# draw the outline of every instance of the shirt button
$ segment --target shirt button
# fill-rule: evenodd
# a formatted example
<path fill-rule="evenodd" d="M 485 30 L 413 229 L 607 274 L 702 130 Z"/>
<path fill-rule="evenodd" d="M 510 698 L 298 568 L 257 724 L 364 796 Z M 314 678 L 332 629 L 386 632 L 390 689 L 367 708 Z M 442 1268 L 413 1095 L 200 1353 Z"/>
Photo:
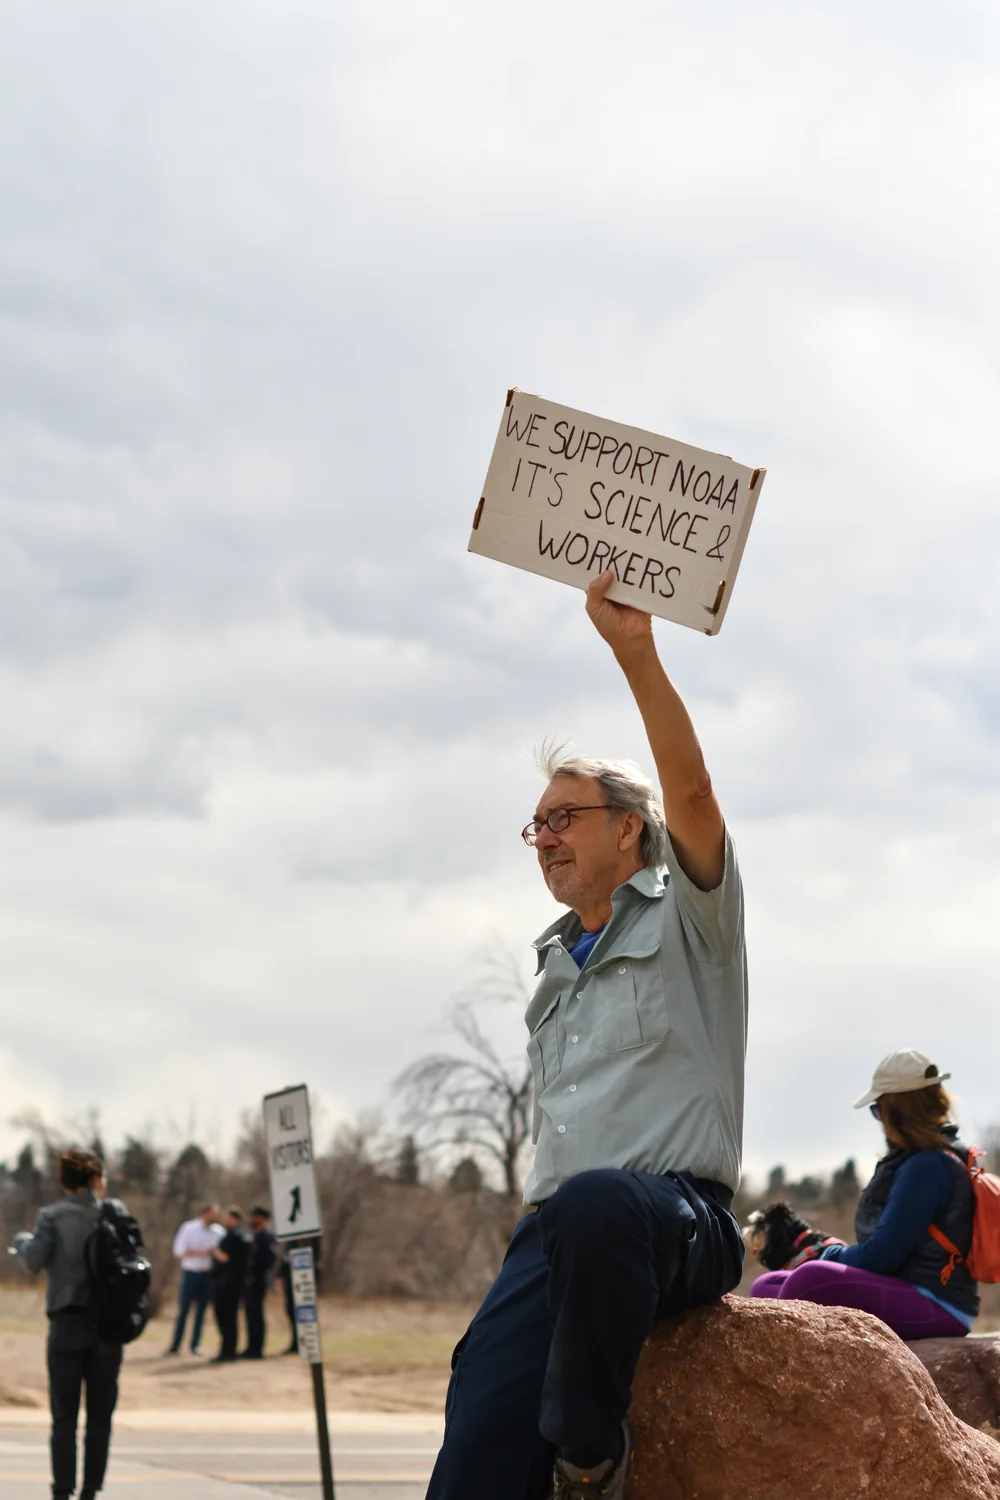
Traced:
<path fill-rule="evenodd" d="M 577 1085 L 573 1084 L 574 1085 L 570 1085 L 568 1090 L 571 1094 L 577 1091 Z"/>
<path fill-rule="evenodd" d="M 579 1039 L 578 1035 L 572 1035 L 570 1039 L 573 1044 L 578 1043 Z"/>
<path fill-rule="evenodd" d="M 565 1125 L 559 1125 L 558 1128 L 558 1134 L 566 1134 L 566 1129 Z"/>
<path fill-rule="evenodd" d="M 618 970 L 619 974 L 624 975 L 626 972 L 626 965 L 621 965 Z"/>

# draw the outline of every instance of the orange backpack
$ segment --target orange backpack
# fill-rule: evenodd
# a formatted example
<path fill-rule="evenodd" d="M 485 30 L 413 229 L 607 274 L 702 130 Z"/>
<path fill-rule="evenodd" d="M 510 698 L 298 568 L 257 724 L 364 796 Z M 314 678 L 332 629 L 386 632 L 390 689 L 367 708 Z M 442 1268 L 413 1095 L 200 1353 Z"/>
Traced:
<path fill-rule="evenodd" d="M 976 1164 L 977 1159 L 987 1153 L 977 1147 L 970 1147 L 965 1165 L 971 1181 L 974 1197 L 973 1230 L 971 1247 L 967 1256 L 963 1256 L 951 1240 L 932 1223 L 929 1227 L 929 1234 L 950 1256 L 940 1275 L 942 1285 L 947 1285 L 956 1264 L 965 1264 L 972 1279 L 979 1283 L 1000 1283 L 1000 1177 L 987 1172 Z"/>

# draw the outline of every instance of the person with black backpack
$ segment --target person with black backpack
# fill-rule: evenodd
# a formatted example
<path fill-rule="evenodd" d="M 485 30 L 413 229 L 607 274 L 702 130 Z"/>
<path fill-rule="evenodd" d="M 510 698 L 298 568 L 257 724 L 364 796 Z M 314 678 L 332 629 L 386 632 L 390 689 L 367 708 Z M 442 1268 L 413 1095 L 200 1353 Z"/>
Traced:
<path fill-rule="evenodd" d="M 150 1263 L 144 1254 L 139 1226 L 119 1201 L 107 1198 L 104 1162 L 92 1151 L 70 1148 L 59 1154 L 58 1167 L 62 1198 L 39 1211 L 33 1232 L 16 1235 L 13 1251 L 30 1274 L 47 1273 L 46 1309 L 50 1322 L 47 1355 L 52 1422 L 51 1455 L 54 1500 L 69 1500 L 76 1487 L 76 1432 L 82 1387 L 86 1387 L 86 1429 L 81 1500 L 93 1500 L 104 1481 L 124 1345 L 142 1333 L 149 1316 Z"/>

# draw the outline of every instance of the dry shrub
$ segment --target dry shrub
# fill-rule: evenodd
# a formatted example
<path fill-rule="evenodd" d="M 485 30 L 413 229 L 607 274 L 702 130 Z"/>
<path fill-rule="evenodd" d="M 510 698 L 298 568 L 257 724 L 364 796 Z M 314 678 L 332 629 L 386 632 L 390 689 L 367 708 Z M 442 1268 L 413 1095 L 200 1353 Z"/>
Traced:
<path fill-rule="evenodd" d="M 356 1210 L 345 1223 L 344 1202 L 334 1200 L 324 1219 L 330 1226 L 324 1246 L 323 1290 L 366 1297 L 383 1296 L 477 1299 L 485 1293 L 496 1274 L 520 1210 L 516 1202 L 487 1190 L 476 1193 L 452 1192 L 443 1187 L 407 1186 L 374 1175 L 357 1187 Z"/>

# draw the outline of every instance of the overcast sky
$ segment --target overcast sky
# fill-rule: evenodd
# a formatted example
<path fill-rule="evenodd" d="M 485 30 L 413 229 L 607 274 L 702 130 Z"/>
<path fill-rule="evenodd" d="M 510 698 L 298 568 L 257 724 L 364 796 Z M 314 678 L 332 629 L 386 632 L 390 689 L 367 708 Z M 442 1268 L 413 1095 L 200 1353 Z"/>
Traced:
<path fill-rule="evenodd" d="M 952 1073 L 970 1135 L 999 1118 L 996 986 L 1000 952 L 1000 644 L 997 414 L 1000 407 L 1000 21 L 989 3 L 547 3 L 222 0 L 72 5 L 6 0 L 0 20 L 0 949 L 2 1111 L 70 1118 L 97 1104 L 110 1141 L 129 1129 L 179 1143 L 190 1125 L 222 1142 L 264 1090 L 307 1079 L 336 1119 L 381 1101 L 399 1068 L 440 1039 L 439 1017 L 490 932 L 521 950 L 557 914 L 518 835 L 539 791 L 530 751 L 548 734 L 651 765 L 636 712 L 575 591 L 465 552 L 508 385 L 767 466 L 768 475 L 723 633 L 714 640 L 660 621 L 660 653 L 692 710 L 744 870 L 751 977 L 746 1160 L 750 1175 L 874 1156 L 875 1126 L 849 1108 L 884 1051 L 917 1045 Z M 509 1012 L 498 1022 L 516 1051 L 522 1023 Z M 0 1155 L 23 1136 L 3 1123 Z"/>

